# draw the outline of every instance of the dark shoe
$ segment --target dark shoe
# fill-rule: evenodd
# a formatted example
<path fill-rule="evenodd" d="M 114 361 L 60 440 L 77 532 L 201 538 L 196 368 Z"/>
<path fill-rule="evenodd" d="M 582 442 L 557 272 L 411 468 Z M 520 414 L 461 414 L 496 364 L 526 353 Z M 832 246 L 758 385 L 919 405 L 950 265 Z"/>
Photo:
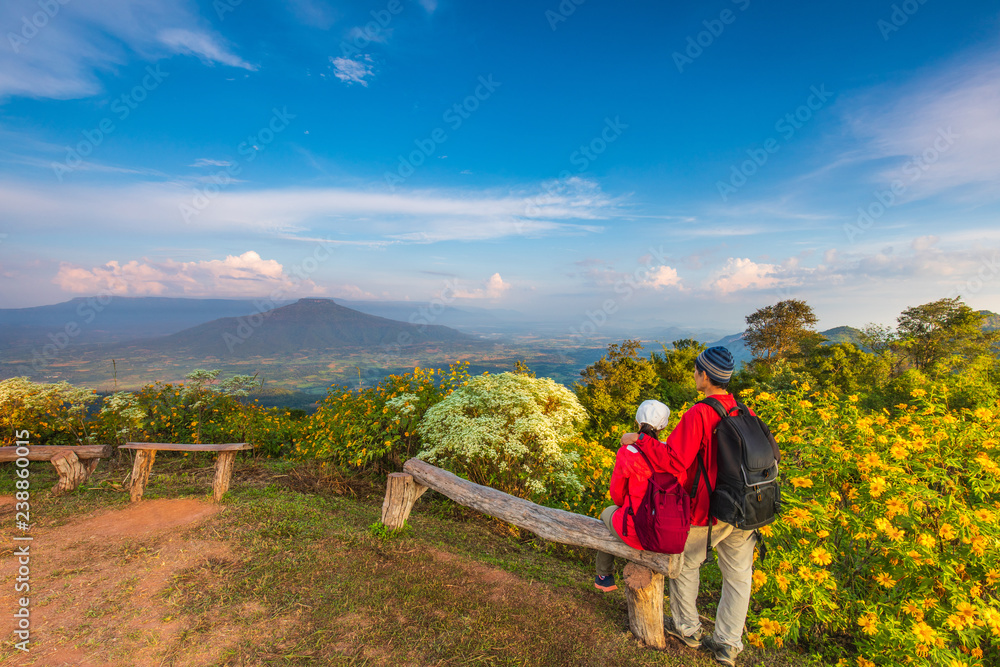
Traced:
<path fill-rule="evenodd" d="M 611 592 L 617 590 L 617 588 L 613 574 L 609 575 L 595 577 L 595 587 L 605 592 Z"/>
<path fill-rule="evenodd" d="M 698 649 L 702 646 L 703 642 L 702 638 L 704 633 L 699 629 L 694 635 L 683 635 L 676 627 L 673 618 L 667 618 L 664 624 L 665 632 L 669 635 L 678 639 L 688 647 L 694 649 Z"/>
<path fill-rule="evenodd" d="M 702 639 L 701 647 L 712 652 L 717 662 L 731 667 L 735 667 L 736 657 L 739 651 L 733 646 L 717 642 L 712 635 Z"/>

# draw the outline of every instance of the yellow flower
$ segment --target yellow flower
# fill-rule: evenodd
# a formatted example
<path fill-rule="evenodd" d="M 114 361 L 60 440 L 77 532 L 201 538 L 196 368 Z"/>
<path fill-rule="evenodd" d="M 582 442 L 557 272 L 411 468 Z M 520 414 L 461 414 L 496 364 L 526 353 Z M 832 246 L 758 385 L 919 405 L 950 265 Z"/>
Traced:
<path fill-rule="evenodd" d="M 934 546 L 936 542 L 934 538 L 930 535 L 926 533 L 922 533 L 917 539 L 920 545 L 926 548 L 930 548 Z"/>
<path fill-rule="evenodd" d="M 888 588 L 892 588 L 896 583 L 894 579 L 885 573 L 880 573 L 875 577 L 875 581 L 884 587 Z"/>
<path fill-rule="evenodd" d="M 753 581 L 753 590 L 756 591 L 760 589 L 767 581 L 767 576 L 763 571 L 758 570 L 753 573 L 752 579 Z"/>
<path fill-rule="evenodd" d="M 956 535 L 953 528 L 950 524 L 946 523 L 941 526 L 939 531 L 939 535 L 945 540 L 950 540 L 955 539 Z"/>
<path fill-rule="evenodd" d="M 813 486 L 813 482 L 811 479 L 802 477 L 793 477 L 790 481 L 792 485 L 796 488 L 810 488 Z"/>
<path fill-rule="evenodd" d="M 789 580 L 783 575 L 777 575 L 776 580 L 780 589 L 783 593 L 788 591 Z"/>
<path fill-rule="evenodd" d="M 811 559 L 814 564 L 821 566 L 829 565 L 832 561 L 832 556 L 827 550 L 822 547 L 816 547 L 811 553 Z"/>
<path fill-rule="evenodd" d="M 918 388 L 911 391 L 911 396 L 917 398 L 918 398 L 922 397 L 926 395 L 926 391 L 923 389 Z"/>
<path fill-rule="evenodd" d="M 916 637 L 918 642 L 925 644 L 930 644 L 936 639 L 936 631 L 924 621 L 918 621 L 913 624 L 912 632 Z"/>
<path fill-rule="evenodd" d="M 877 618 L 874 613 L 870 613 L 863 616 L 858 619 L 858 624 L 867 635 L 874 635 L 878 632 L 877 627 Z"/>
<path fill-rule="evenodd" d="M 897 460 L 901 460 L 905 459 L 908 455 L 907 450 L 902 445 L 897 444 L 890 447 L 890 453 L 893 458 Z"/>
<path fill-rule="evenodd" d="M 876 477 L 871 480 L 869 492 L 872 498 L 876 498 L 882 495 L 886 489 L 887 485 L 885 478 L 881 477 Z"/>

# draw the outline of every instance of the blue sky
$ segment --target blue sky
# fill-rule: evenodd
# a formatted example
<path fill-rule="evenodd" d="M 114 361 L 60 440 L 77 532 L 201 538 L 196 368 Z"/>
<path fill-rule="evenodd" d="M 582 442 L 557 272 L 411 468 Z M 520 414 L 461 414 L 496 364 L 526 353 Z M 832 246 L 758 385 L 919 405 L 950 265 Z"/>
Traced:
<path fill-rule="evenodd" d="M 89 294 L 295 298 L 305 296 L 426 301 L 515 309 L 543 320 L 668 323 L 739 330 L 747 313 L 784 298 L 806 299 L 826 327 L 891 321 L 905 307 L 960 293 L 972 307 L 1000 310 L 1000 59 L 1000 9 L 988 2 L 763 3 L 758 0 L 658 3 L 409 0 L 245 2 L 14 0 L 0 12 L 0 307 L 33 306 Z"/>

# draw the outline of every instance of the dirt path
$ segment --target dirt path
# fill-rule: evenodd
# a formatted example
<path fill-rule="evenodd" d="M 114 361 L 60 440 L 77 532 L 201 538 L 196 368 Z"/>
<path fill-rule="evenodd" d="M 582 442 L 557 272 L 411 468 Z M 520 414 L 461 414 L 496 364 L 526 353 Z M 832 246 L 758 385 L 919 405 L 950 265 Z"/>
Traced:
<path fill-rule="evenodd" d="M 191 539 L 183 537 L 188 530 L 211 520 L 221 507 L 196 499 L 160 499 L 146 501 L 118 510 L 100 510 L 63 527 L 35 530 L 30 544 L 30 587 L 31 636 L 30 653 L 10 652 L 5 645 L 3 664 L 83 667 L 117 665 L 201 665 L 214 662 L 213 657 L 236 637 L 220 645 L 182 646 L 178 641 L 185 629 L 161 595 L 174 576 L 211 558 L 227 558 L 230 550 L 224 541 Z M 9 610 L 16 610 L 20 594 L 13 591 L 19 563 L 6 547 L 14 542 L 5 540 L 5 554 L 0 560 L 0 610 L 0 635 L 6 641 L 16 629 Z M 0 499 L 0 506 L 9 511 L 7 499 Z"/>

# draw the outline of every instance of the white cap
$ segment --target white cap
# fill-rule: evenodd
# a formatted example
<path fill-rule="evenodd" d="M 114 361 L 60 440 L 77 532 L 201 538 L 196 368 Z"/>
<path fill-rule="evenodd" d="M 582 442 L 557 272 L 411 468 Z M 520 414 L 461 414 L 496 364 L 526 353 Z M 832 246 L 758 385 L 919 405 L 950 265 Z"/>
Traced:
<path fill-rule="evenodd" d="M 655 400 L 647 400 L 640 404 L 636 414 L 636 420 L 640 425 L 644 423 L 649 425 L 654 429 L 658 431 L 664 429 L 668 424 L 670 414 L 670 410 L 666 405 L 659 401 Z"/>

